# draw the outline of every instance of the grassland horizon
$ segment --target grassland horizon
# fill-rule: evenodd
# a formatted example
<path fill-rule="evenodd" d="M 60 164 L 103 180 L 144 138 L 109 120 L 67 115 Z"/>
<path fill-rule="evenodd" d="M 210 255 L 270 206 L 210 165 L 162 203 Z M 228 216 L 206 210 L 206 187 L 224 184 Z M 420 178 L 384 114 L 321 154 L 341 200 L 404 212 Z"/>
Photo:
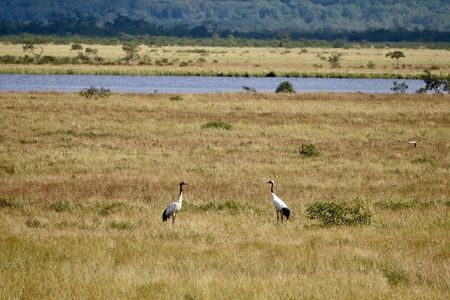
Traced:
<path fill-rule="evenodd" d="M 70 44 L 38 44 L 34 53 L 23 51 L 22 45 L 14 44 L 0 43 L 0 74 L 86 74 L 109 75 L 147 75 L 210 76 L 248 76 L 257 77 L 268 76 L 293 77 L 375 78 L 395 78 L 418 79 L 425 69 L 446 77 L 450 72 L 450 51 L 443 49 L 400 49 L 406 57 L 397 60 L 386 57 L 387 53 L 399 50 L 394 48 L 330 48 L 310 47 L 300 48 L 240 47 L 152 46 L 141 45 L 134 60 L 125 60 L 125 53 L 120 45 L 97 45 L 81 44 L 81 50 L 71 50 Z M 26 56 L 26 60 L 19 64 L 16 60 Z M 338 57 L 335 65 L 331 63 L 333 57 Z M 40 57 L 38 62 L 33 58 L 36 54 Z M 75 65 L 70 61 L 80 58 Z"/>
<path fill-rule="evenodd" d="M 243 93 L 171 95 L 113 94 L 106 98 L 88 99 L 76 93 L 0 93 L 0 282 L 0 299 L 72 298 L 239 299 L 315 299 L 319 298 L 362 299 L 448 299 L 450 295 L 450 115 L 449 96 L 368 94 L 267 94 Z M 305 208 L 316 202 L 361 202 L 373 213 L 370 225 L 350 226 L 325 226 L 306 218 Z M 174 226 L 161 221 L 161 212 L 176 198 L 181 180 L 187 181 L 183 206 Z M 278 225 L 270 197 L 269 179 L 276 181 L 276 192 L 290 207 L 292 214 L 288 222 Z M 298 152 L 303 144 L 314 144 L 320 152 L 318 156 L 304 157 Z M 411 139 L 420 142 L 416 147 L 410 144 Z"/>

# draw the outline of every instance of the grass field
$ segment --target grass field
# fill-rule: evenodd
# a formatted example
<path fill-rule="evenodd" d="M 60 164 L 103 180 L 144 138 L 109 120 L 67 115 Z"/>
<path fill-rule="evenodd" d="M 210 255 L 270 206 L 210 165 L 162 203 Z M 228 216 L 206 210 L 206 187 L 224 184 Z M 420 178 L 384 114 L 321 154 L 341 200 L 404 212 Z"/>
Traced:
<path fill-rule="evenodd" d="M 450 292 L 450 109 L 448 96 L 413 95 L 317 94 L 280 95 L 243 93 L 182 96 L 117 94 L 97 100 L 84 98 L 76 94 L 38 93 L 0 93 L 0 299 L 74 298 L 231 299 L 301 299 L 305 298 L 372 299 L 449 299 Z M 323 226 L 306 218 L 305 209 L 310 204 L 324 201 L 360 201 L 372 212 L 372 224 L 360 226 Z M 162 222 L 161 214 L 166 205 L 176 198 L 180 180 L 187 181 L 184 206 L 174 226 Z M 275 180 L 277 193 L 292 209 L 292 217 L 287 223 L 277 225 L 275 212 L 270 201 L 269 179 Z M 321 151 L 318 157 L 301 157 L 298 149 L 304 143 L 312 143 Z M 201 127 L 214 119 L 233 125 L 230 130 Z M 421 141 L 415 149 L 407 140 Z"/>
<path fill-rule="evenodd" d="M 210 47 L 190 47 L 186 46 L 160 47 L 153 47 L 141 46 L 140 55 L 146 65 L 139 65 L 136 61 L 130 64 L 112 65 L 72 65 L 0 64 L 0 73 L 63 74 L 108 74 L 137 75 L 200 75 L 264 76 L 270 72 L 274 72 L 280 76 L 305 76 L 360 77 L 417 78 L 425 69 L 430 69 L 437 73 L 446 74 L 450 73 L 450 50 L 416 49 L 401 49 L 406 57 L 399 60 L 399 69 L 396 65 L 396 60 L 386 57 L 387 53 L 398 49 L 355 48 L 349 49 L 327 48 L 254 48 Z M 93 48 L 98 50 L 98 55 L 110 62 L 116 62 L 126 56 L 120 45 L 83 45 L 84 49 Z M 70 51 L 70 45 L 63 45 L 43 44 L 43 54 L 58 57 L 75 57 L 79 51 Z M 0 56 L 4 55 L 23 56 L 22 46 L 2 43 L 0 47 Z M 340 54 L 340 66 L 333 68 L 326 59 L 334 54 Z"/>

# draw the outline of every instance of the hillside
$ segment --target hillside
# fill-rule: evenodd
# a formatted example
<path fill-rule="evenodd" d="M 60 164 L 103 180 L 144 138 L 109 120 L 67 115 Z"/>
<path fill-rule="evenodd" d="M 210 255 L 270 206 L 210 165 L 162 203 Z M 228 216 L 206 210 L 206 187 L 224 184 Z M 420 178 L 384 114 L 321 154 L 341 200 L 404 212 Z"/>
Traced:
<path fill-rule="evenodd" d="M 327 34 L 381 30 L 395 31 L 402 30 L 420 32 L 446 32 L 450 26 L 450 5 L 447 0 L 406 0 L 401 2 L 389 0 L 374 1 L 370 0 L 337 0 L 271 1 L 265 0 L 233 1 L 196 1 L 179 0 L 171 1 L 149 0 L 90 1 L 86 0 L 72 1 L 63 0 L 58 2 L 46 0 L 38 1 L 25 0 L 19 1 L 6 0 L 0 3 L 1 34 L 30 32 L 31 28 L 25 30 L 18 25 L 34 21 L 33 26 L 39 31 L 43 24 L 57 28 L 63 32 L 47 32 L 52 33 L 102 34 L 117 35 L 117 31 L 135 34 L 162 34 L 175 35 L 210 36 L 216 33 L 226 36 L 230 34 L 258 34 L 268 37 L 282 33 L 297 37 L 314 35 L 327 38 Z M 80 25 L 64 31 L 67 25 L 78 21 Z M 80 26 L 91 28 L 86 32 L 78 32 Z M 137 33 L 128 28 L 141 28 Z M 105 33 L 104 28 L 112 29 Z"/>

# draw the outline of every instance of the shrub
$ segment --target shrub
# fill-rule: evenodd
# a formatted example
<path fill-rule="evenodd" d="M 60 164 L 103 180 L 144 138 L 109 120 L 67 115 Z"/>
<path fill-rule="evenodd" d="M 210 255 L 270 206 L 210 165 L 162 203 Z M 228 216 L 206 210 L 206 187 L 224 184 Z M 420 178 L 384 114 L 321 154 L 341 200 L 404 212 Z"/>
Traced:
<path fill-rule="evenodd" d="M 277 74 L 273 71 L 269 71 L 271 72 L 267 73 L 265 77 L 277 77 Z"/>
<path fill-rule="evenodd" d="M 201 127 L 205 129 L 212 128 L 230 130 L 232 127 L 232 125 L 228 123 L 224 122 L 220 120 L 216 120 L 218 121 L 211 121 L 202 125 Z"/>
<path fill-rule="evenodd" d="M 366 66 L 366 67 L 370 69 L 374 69 L 375 67 L 375 63 L 372 62 L 374 61 L 369 61 Z"/>
<path fill-rule="evenodd" d="M 418 93 L 423 93 L 429 91 L 434 91 L 435 94 L 442 94 L 442 92 L 449 92 L 449 87 L 450 75 L 447 76 L 447 78 L 433 74 L 429 71 L 425 70 L 423 74 L 422 73 L 421 78 L 425 83 L 425 87 L 423 87 L 416 91 Z"/>
<path fill-rule="evenodd" d="M 295 93 L 295 91 L 292 84 L 288 81 L 282 81 L 278 86 L 275 92 L 278 93 Z"/>
<path fill-rule="evenodd" d="M 335 53 L 332 54 L 332 55 L 327 58 L 326 59 L 327 62 L 330 63 L 331 67 L 334 68 L 338 67 L 340 66 L 340 62 L 341 54 Z"/>
<path fill-rule="evenodd" d="M 37 219 L 29 219 L 27 220 L 26 220 L 25 224 L 27 227 L 34 228 L 40 227 L 41 225 L 40 221 Z"/>
<path fill-rule="evenodd" d="M 310 205 L 306 210 L 309 219 L 313 220 L 318 219 L 322 224 L 327 225 L 346 225 L 369 224 L 371 223 L 371 213 L 360 203 L 351 204 L 351 203 L 320 202 L 317 202 Z"/>
<path fill-rule="evenodd" d="M 177 95 L 173 96 L 172 95 L 169 99 L 172 101 L 179 101 L 183 100 L 181 96 Z"/>
<path fill-rule="evenodd" d="M 111 93 L 110 89 L 106 89 L 102 87 L 101 88 L 97 88 L 93 86 L 89 87 L 91 88 L 84 89 L 79 92 L 80 95 L 85 97 L 88 98 L 93 98 L 97 99 L 98 97 L 102 98 L 107 97 L 109 97 Z"/>
<path fill-rule="evenodd" d="M 245 90 L 247 92 L 252 92 L 256 93 L 256 90 L 255 89 L 248 86 L 243 86 L 243 90 Z"/>
<path fill-rule="evenodd" d="M 320 155 L 318 150 L 315 146 L 314 144 L 302 144 L 299 150 L 300 155 L 304 156 L 305 157 L 312 157 Z"/>
<path fill-rule="evenodd" d="M 405 93 L 408 88 L 408 85 L 404 82 L 398 83 L 395 81 L 394 80 L 393 85 L 390 89 L 395 93 Z"/>
<path fill-rule="evenodd" d="M 70 50 L 72 51 L 73 50 L 83 50 L 83 48 L 81 44 L 77 43 L 73 43 L 71 46 Z"/>

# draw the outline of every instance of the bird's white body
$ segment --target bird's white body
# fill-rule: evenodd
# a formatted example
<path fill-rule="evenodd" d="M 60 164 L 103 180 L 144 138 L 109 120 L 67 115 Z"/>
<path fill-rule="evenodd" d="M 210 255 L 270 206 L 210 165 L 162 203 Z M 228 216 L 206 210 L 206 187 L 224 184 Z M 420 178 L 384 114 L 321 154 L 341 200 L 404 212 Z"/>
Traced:
<path fill-rule="evenodd" d="M 274 206 L 278 213 L 279 212 L 284 208 L 287 208 L 287 206 L 282 199 L 281 199 L 274 193 L 272 193 L 272 202 Z"/>
<path fill-rule="evenodd" d="M 186 184 L 183 182 L 181 183 L 180 184 L 180 192 L 177 198 L 174 202 L 167 206 L 162 215 L 163 222 L 164 221 L 165 221 L 171 217 L 172 217 L 172 224 L 174 224 L 177 212 L 181 210 L 182 206 L 183 197 L 183 193 L 182 186 Z"/>

